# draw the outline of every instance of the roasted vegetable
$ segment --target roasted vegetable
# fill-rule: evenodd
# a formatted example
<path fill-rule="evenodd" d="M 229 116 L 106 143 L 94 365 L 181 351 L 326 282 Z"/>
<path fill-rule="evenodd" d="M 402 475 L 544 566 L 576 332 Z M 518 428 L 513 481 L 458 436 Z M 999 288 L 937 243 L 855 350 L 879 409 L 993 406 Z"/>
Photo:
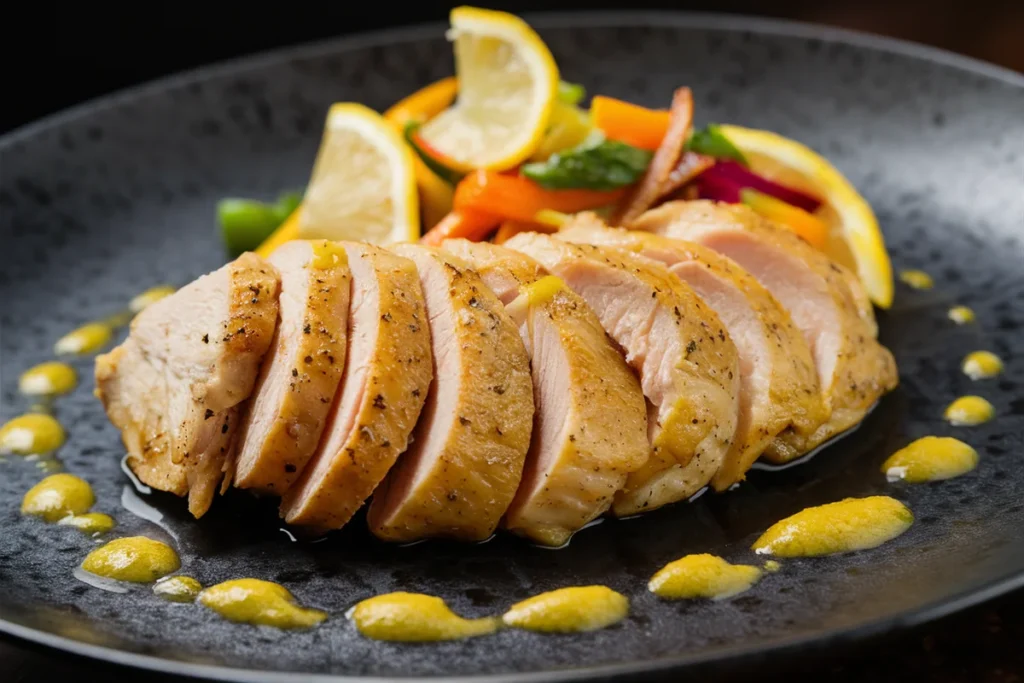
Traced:
<path fill-rule="evenodd" d="M 719 159 L 730 159 L 747 166 L 747 161 L 745 157 L 721 131 L 717 124 L 708 124 L 705 128 L 694 131 L 687 144 L 687 149 L 694 152 Z"/>

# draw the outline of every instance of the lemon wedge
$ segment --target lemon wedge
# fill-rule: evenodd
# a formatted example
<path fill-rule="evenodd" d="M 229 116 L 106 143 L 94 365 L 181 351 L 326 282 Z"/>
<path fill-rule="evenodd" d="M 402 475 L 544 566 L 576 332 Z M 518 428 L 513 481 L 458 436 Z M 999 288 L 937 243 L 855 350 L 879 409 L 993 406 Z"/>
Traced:
<path fill-rule="evenodd" d="M 549 50 L 537 34 L 524 21 L 508 13 L 468 7 L 457 7 L 451 11 L 449 39 L 453 40 L 459 89 L 457 102 L 421 126 L 420 136 L 433 149 L 444 155 L 444 163 L 458 171 L 467 172 L 474 169 L 505 170 L 529 158 L 543 139 L 556 97 L 559 79 L 558 68 Z"/>
<path fill-rule="evenodd" d="M 746 157 L 753 171 L 769 179 L 811 193 L 825 202 L 815 214 L 829 225 L 830 231 L 824 249 L 831 257 L 856 272 L 873 303 L 883 309 L 891 306 L 894 288 L 892 266 L 878 222 L 869 204 L 832 164 L 805 145 L 771 132 L 723 124 L 719 129 Z"/>
<path fill-rule="evenodd" d="M 298 239 L 356 240 L 382 245 L 419 239 L 419 211 L 413 154 L 393 125 L 371 109 L 356 103 L 337 103 L 330 108 L 318 154 L 301 207 L 267 241 L 271 241 L 291 223 Z"/>

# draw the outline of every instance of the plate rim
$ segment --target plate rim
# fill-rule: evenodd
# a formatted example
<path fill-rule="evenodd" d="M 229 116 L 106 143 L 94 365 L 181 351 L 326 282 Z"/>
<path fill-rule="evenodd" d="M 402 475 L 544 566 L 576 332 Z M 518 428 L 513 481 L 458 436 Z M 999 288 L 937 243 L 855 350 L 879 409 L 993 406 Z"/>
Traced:
<path fill-rule="evenodd" d="M 523 18 L 538 29 L 649 26 L 747 32 L 754 34 L 811 39 L 900 55 L 949 67 L 1024 89 L 1024 73 L 940 48 L 851 29 L 753 15 L 655 10 L 601 10 L 576 13 L 570 11 L 522 13 Z M 388 43 L 408 42 L 442 34 L 448 24 L 437 21 L 382 29 L 290 45 L 207 64 L 106 93 L 45 116 L 0 135 L 0 152 L 88 115 L 170 89 L 228 75 L 236 75 L 286 61 L 311 58 Z M 168 674 L 221 681 L 263 683 L 273 681 L 333 681 L 337 683 L 368 683 L 388 681 L 419 682 L 425 677 L 364 676 L 260 670 L 189 662 L 83 642 L 9 621 L 0 615 L 0 634 L 8 639 L 122 666 Z M 1024 572 L 1011 572 L 977 587 L 913 610 L 857 624 L 740 648 L 730 655 L 730 661 L 737 662 L 840 641 L 853 642 L 930 622 L 1024 587 Z M 465 683 L 532 683 L 602 679 L 668 672 L 711 663 L 723 657 L 715 650 L 699 654 L 683 654 L 630 662 L 528 672 L 466 675 L 447 677 Z"/>

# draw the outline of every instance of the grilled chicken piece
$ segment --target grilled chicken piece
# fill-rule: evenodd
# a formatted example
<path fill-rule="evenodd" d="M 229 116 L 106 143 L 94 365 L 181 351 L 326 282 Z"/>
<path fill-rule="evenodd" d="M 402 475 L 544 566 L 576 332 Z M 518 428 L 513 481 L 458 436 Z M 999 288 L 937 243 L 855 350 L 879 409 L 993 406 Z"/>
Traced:
<path fill-rule="evenodd" d="M 343 527 L 383 480 L 407 444 L 419 416 L 430 385 L 432 369 L 429 329 L 423 296 L 414 262 L 379 247 L 361 243 L 337 242 L 346 252 L 351 273 L 351 304 L 348 319 L 348 344 L 341 384 L 328 413 L 320 443 L 297 481 L 283 494 L 280 512 L 288 523 L 326 530 Z"/>
<path fill-rule="evenodd" d="M 146 308 L 132 321 L 130 334 L 124 343 L 96 360 L 96 393 L 103 403 L 110 421 L 119 429 L 128 452 L 128 464 L 142 482 L 158 489 L 189 497 L 189 511 L 198 519 L 209 508 L 235 443 L 239 406 L 252 392 L 261 362 L 271 343 L 278 314 L 279 281 L 277 271 L 254 254 L 246 253 L 218 270 L 197 279 L 174 294 Z"/>
<path fill-rule="evenodd" d="M 529 443 L 534 411 L 528 357 L 515 328 L 500 302 L 466 263 L 436 248 L 403 243 L 392 249 L 415 262 L 425 298 L 434 360 L 434 378 L 412 447 L 402 457 L 375 495 L 367 516 L 372 533 L 388 541 L 410 541 L 430 537 L 445 537 L 471 541 L 486 539 L 494 532 L 518 488 Z"/>
<path fill-rule="evenodd" d="M 240 430 L 234 470 L 234 485 L 276 495 L 282 495 L 299 476 L 320 440 L 325 420 L 338 387 L 345 361 L 351 278 L 345 250 L 334 242 L 297 240 L 283 245 L 266 259 L 277 269 L 281 277 L 280 316 L 271 349 L 264 362 Z"/>
<path fill-rule="evenodd" d="M 765 452 L 766 459 L 779 463 L 794 459 L 858 423 L 881 396 L 895 387 L 898 381 L 895 362 L 890 352 L 876 341 L 877 327 L 868 299 L 854 275 L 787 230 L 767 222 L 745 206 L 698 201 L 668 203 L 641 216 L 628 227 L 698 242 L 732 259 L 759 280 L 789 312 L 811 349 L 829 419 L 808 436 L 788 429 Z"/>
<path fill-rule="evenodd" d="M 718 314 L 737 348 L 740 372 L 740 402 L 736 435 L 722 466 L 712 479 L 711 485 L 719 492 L 742 480 L 752 464 L 783 430 L 789 429 L 806 438 L 827 419 L 810 350 L 788 314 L 768 291 L 736 263 L 706 247 L 649 233 L 606 228 L 594 214 L 582 214 L 557 234 L 559 238 L 570 242 L 617 246 L 666 264 L 670 271 L 686 283 Z"/>
<path fill-rule="evenodd" d="M 564 545 L 573 533 L 608 510 L 616 492 L 623 487 L 627 476 L 645 463 L 649 455 L 645 401 L 638 381 L 588 305 L 531 257 L 500 246 L 459 239 L 445 241 L 441 247 L 468 262 L 509 310 L 531 357 L 535 411 L 532 442 L 519 488 L 502 524 L 513 532 L 550 547 Z"/>
<path fill-rule="evenodd" d="M 592 307 L 609 336 L 624 350 L 627 363 L 637 371 L 648 406 L 648 435 L 652 450 L 648 462 L 630 476 L 613 504 L 613 513 L 622 516 L 648 510 L 689 497 L 705 485 L 717 471 L 734 435 L 738 413 L 739 373 L 736 350 L 718 316 L 659 262 L 612 248 L 571 244 L 547 235 L 523 233 L 506 242 L 506 247 L 529 254 L 564 281 Z"/>

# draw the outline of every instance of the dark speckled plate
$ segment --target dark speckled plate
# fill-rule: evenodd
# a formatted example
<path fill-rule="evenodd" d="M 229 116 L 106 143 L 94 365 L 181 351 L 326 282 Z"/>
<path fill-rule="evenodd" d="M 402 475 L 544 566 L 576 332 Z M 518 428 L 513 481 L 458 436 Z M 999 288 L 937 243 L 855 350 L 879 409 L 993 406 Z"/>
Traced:
<path fill-rule="evenodd" d="M 674 669 L 881 632 L 916 623 L 1024 584 L 1024 121 L 1024 77 L 924 48 L 822 29 L 751 20 L 642 14 L 535 18 L 567 78 L 600 92 L 661 106 L 680 83 L 694 87 L 699 122 L 726 121 L 777 130 L 823 150 L 860 187 L 879 213 L 897 268 L 923 267 L 938 283 L 927 293 L 899 287 L 895 307 L 880 317 L 882 339 L 898 357 L 903 382 L 854 433 L 808 463 L 780 472 L 757 471 L 737 490 L 627 521 L 610 521 L 582 532 L 563 551 L 544 550 L 504 535 L 479 546 L 433 543 L 397 548 L 372 541 L 360 523 L 317 544 L 293 542 L 279 528 L 273 507 L 234 492 L 199 523 L 188 518 L 182 501 L 162 494 L 145 498 L 161 522 L 147 521 L 119 464 L 124 451 L 86 382 L 55 407 L 71 438 L 59 454 L 67 470 L 91 480 L 98 494 L 96 509 L 117 517 L 117 534 L 150 534 L 175 540 L 187 572 L 207 584 L 246 575 L 280 581 L 303 602 L 329 611 L 332 619 L 310 632 L 285 632 L 226 623 L 199 606 L 164 603 L 142 588 L 120 596 L 84 585 L 71 573 L 94 543 L 73 530 L 19 517 L 18 500 L 41 475 L 34 463 L 9 457 L 0 466 L 0 630 L 31 641 L 141 667 L 243 680 L 262 680 L 299 672 L 348 676 L 490 675 L 519 681 L 594 677 Z M 0 305 L 3 418 L 27 408 L 15 391 L 19 371 L 50 358 L 53 341 L 70 328 L 121 309 L 131 296 L 154 284 L 187 282 L 225 261 L 212 222 L 214 202 L 225 195 L 272 195 L 306 182 L 328 104 L 352 98 L 379 109 L 453 69 L 441 25 L 305 47 L 197 72 L 99 101 L 9 135 L 0 142 Z M 721 602 L 662 603 L 646 593 L 646 579 L 661 565 L 686 553 L 709 551 L 735 561 L 755 561 L 748 545 L 770 523 L 809 505 L 876 493 L 892 494 L 912 507 L 918 521 L 908 533 L 880 549 L 835 558 L 790 561 L 744 596 Z M 342 615 L 356 600 L 397 588 L 439 594 L 468 616 L 495 613 L 515 600 L 555 587 L 602 582 L 631 596 L 631 617 L 616 627 L 592 634 L 556 637 L 509 631 L 478 640 L 421 646 L 376 643 L 360 638 Z M 878 467 L 891 451 L 924 434 L 956 434 L 981 451 L 981 467 L 958 480 L 914 487 L 887 484 Z M 993 401 L 999 417 L 982 427 L 953 429 L 940 419 L 950 399 L 970 391 Z M 1005 375 L 974 384 L 957 370 L 963 354 L 983 347 L 1007 359 Z M 977 309 L 978 323 L 958 328 L 946 319 L 946 309 L 961 302 Z M 76 363 L 89 378 L 91 358 Z"/>

